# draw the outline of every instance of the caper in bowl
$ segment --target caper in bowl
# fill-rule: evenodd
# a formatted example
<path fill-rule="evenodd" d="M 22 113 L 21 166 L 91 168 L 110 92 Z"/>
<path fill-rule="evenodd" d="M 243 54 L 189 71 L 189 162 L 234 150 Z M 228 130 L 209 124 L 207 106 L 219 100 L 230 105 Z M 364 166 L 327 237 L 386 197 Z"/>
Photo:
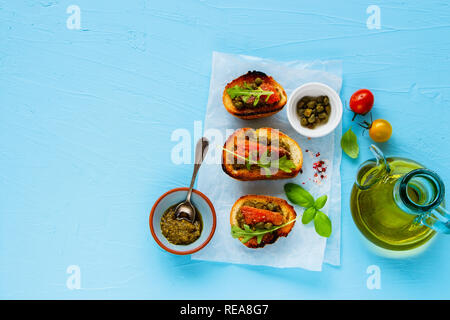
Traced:
<path fill-rule="evenodd" d="M 293 129 L 303 136 L 310 138 L 315 138 L 327 135 L 334 131 L 338 126 L 341 121 L 343 110 L 342 103 L 338 94 L 335 89 L 323 83 L 315 82 L 309 82 L 295 89 L 288 98 L 287 111 L 288 119 Z"/>
<path fill-rule="evenodd" d="M 312 129 L 318 125 L 328 122 L 329 117 L 331 113 L 331 107 L 329 97 L 325 95 L 318 96 L 305 96 L 300 99 L 297 104 L 297 113 L 300 118 L 300 122 L 302 126 Z"/>

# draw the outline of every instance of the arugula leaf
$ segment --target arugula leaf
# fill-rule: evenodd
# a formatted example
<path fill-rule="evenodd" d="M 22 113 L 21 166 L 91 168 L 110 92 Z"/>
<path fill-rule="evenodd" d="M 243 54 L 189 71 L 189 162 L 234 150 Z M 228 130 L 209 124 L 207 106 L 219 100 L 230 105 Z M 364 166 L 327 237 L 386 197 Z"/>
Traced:
<path fill-rule="evenodd" d="M 262 153 L 257 161 L 257 163 L 258 161 L 260 166 L 269 167 L 271 167 L 271 159 L 269 155 L 267 150 L 266 152 Z M 257 157 L 256 158 L 257 160 Z"/>
<path fill-rule="evenodd" d="M 244 229 L 242 229 L 238 226 L 234 224 L 231 228 L 231 234 L 233 238 L 243 238 L 239 240 L 243 243 L 247 242 L 254 237 L 257 237 L 257 240 L 258 244 L 261 243 L 262 239 L 265 234 L 273 232 L 286 226 L 296 221 L 298 219 L 295 219 L 279 226 L 274 226 L 268 229 L 257 229 L 253 230 L 246 224 L 244 224 Z"/>
<path fill-rule="evenodd" d="M 310 193 L 299 185 L 293 183 L 289 183 L 284 186 L 284 188 L 285 192 L 289 200 L 294 203 L 303 207 L 308 208 L 314 205 L 314 199 Z"/>
<path fill-rule="evenodd" d="M 265 172 L 265 174 L 268 178 L 269 177 L 272 175 L 272 171 L 271 168 L 266 167 L 262 167 Z"/>
<path fill-rule="evenodd" d="M 291 170 L 296 168 L 296 166 L 292 160 L 287 159 L 286 155 L 285 155 L 280 158 L 272 162 L 273 167 L 278 168 L 283 171 L 287 173 L 293 172 Z"/>
<path fill-rule="evenodd" d="M 289 183 L 284 186 L 284 188 L 287 196 L 290 201 L 305 208 L 302 217 L 302 223 L 307 224 L 314 220 L 315 229 L 318 234 L 325 237 L 329 237 L 332 232 L 332 225 L 331 221 L 326 214 L 318 210 L 324 207 L 327 201 L 327 195 L 324 195 L 314 200 L 313 196 L 306 190 L 299 185 L 293 183 Z"/>
<path fill-rule="evenodd" d="M 257 235 L 257 243 L 260 244 L 264 236 L 264 234 L 261 234 Z"/>
<path fill-rule="evenodd" d="M 244 243 L 245 243 L 251 239 L 252 237 L 253 239 L 253 235 L 250 235 L 250 233 L 248 230 L 252 231 L 248 225 L 244 225 L 244 230 L 235 225 L 234 224 L 231 228 L 231 233 L 233 238 L 237 238 L 242 237 L 241 241 Z"/>
<path fill-rule="evenodd" d="M 342 136 L 341 141 L 341 146 L 343 151 L 350 157 L 354 159 L 358 157 L 359 153 L 359 147 L 356 136 L 351 129 L 350 127 L 349 130 Z"/>
<path fill-rule="evenodd" d="M 307 224 L 313 220 L 315 216 L 317 211 L 316 208 L 312 207 L 310 207 L 303 212 L 302 221 L 303 224 Z"/>
<path fill-rule="evenodd" d="M 256 163 L 257 159 L 257 154 L 259 153 L 255 150 L 250 152 L 249 151 L 249 155 L 248 159 L 244 159 L 245 161 L 246 166 L 247 170 L 251 170 L 251 165 L 255 163 Z"/>
<path fill-rule="evenodd" d="M 314 224 L 316 232 L 320 235 L 324 237 L 328 237 L 330 236 L 332 232 L 332 228 L 331 221 L 327 215 L 320 211 L 317 211 L 317 212 L 314 218 Z"/>
<path fill-rule="evenodd" d="M 287 159 L 286 155 L 278 159 L 272 160 L 268 155 L 268 151 L 261 155 L 259 160 L 257 160 L 257 152 L 255 151 L 251 152 L 248 157 L 244 157 L 230 150 L 223 148 L 223 150 L 241 159 L 245 160 L 246 169 L 250 170 L 253 164 L 257 165 L 264 170 L 267 176 L 269 176 L 272 174 L 272 170 L 281 170 L 288 173 L 292 172 L 292 169 L 296 168 L 296 166 L 292 160 Z"/>
<path fill-rule="evenodd" d="M 261 96 L 266 96 L 266 101 L 265 99 L 266 103 L 270 97 L 275 92 L 271 91 L 265 91 L 260 88 L 256 89 L 252 89 L 248 84 L 244 82 L 244 86 L 240 87 L 239 85 L 235 85 L 234 87 L 229 88 L 226 90 L 229 95 L 231 99 L 233 99 L 237 97 L 242 97 L 242 99 L 245 103 L 251 96 L 255 96 L 255 100 L 253 104 L 255 106 L 257 105 L 259 101 Z"/>

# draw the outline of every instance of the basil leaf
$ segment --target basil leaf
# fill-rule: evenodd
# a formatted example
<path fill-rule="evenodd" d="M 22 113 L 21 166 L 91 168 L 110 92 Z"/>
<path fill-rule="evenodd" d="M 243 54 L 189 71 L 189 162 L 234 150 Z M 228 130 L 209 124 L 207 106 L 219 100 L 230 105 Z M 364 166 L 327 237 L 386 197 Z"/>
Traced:
<path fill-rule="evenodd" d="M 356 136 L 351 129 L 350 127 L 349 130 L 342 136 L 341 141 L 341 146 L 343 151 L 350 157 L 354 159 L 358 157 L 359 153 L 359 147 Z"/>
<path fill-rule="evenodd" d="M 314 205 L 315 202 L 313 196 L 306 190 L 299 185 L 292 183 L 287 183 L 284 187 L 285 192 L 289 200 L 295 204 L 299 205 L 303 207 L 308 208 Z"/>
<path fill-rule="evenodd" d="M 317 212 L 314 218 L 314 224 L 316 232 L 321 236 L 325 237 L 329 237 L 331 235 L 332 231 L 332 226 L 331 221 L 328 217 L 327 215 L 320 211 L 317 211 Z"/>
<path fill-rule="evenodd" d="M 316 209 L 320 209 L 324 207 L 327 201 L 327 195 L 324 195 L 316 199 L 314 206 Z"/>
<path fill-rule="evenodd" d="M 303 212 L 302 221 L 303 224 L 307 224 L 313 220 L 316 214 L 316 208 L 312 207 L 310 207 Z"/>

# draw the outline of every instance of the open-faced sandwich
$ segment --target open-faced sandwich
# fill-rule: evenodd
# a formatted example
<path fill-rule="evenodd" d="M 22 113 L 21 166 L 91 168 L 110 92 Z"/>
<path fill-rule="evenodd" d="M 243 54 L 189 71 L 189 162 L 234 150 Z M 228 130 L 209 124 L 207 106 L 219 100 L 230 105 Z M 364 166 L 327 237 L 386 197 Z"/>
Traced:
<path fill-rule="evenodd" d="M 234 238 L 238 238 L 244 245 L 250 248 L 259 248 L 263 247 L 267 244 L 272 244 L 280 237 L 286 237 L 292 229 L 295 223 L 296 213 L 293 207 L 284 200 L 276 197 L 257 195 L 247 195 L 238 199 L 232 207 L 230 215 L 231 233 Z"/>
<path fill-rule="evenodd" d="M 227 84 L 223 93 L 223 103 L 228 112 L 237 117 L 244 119 L 253 119 L 265 117 L 272 115 L 278 112 L 283 108 L 287 101 L 287 96 L 284 88 L 271 77 L 262 72 L 256 71 L 249 71 L 247 74 L 243 75 Z"/>
<path fill-rule="evenodd" d="M 222 168 L 225 173 L 234 178 L 242 181 L 291 178 L 296 176 L 301 169 L 303 161 L 302 151 L 298 144 L 292 139 L 278 130 L 271 128 L 261 128 L 256 130 L 249 128 L 242 128 L 235 131 L 227 140 L 223 148 L 222 157 Z"/>

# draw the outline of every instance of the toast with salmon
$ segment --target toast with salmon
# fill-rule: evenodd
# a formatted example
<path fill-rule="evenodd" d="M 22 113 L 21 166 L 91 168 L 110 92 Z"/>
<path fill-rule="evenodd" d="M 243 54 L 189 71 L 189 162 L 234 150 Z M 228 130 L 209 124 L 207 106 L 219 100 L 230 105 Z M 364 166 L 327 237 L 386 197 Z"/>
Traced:
<path fill-rule="evenodd" d="M 287 96 L 284 88 L 271 77 L 260 71 L 250 71 L 246 74 L 241 76 L 227 84 L 223 93 L 223 103 L 227 111 L 236 117 L 247 120 L 261 118 L 270 116 L 280 111 L 285 105 L 287 101 Z"/>
<path fill-rule="evenodd" d="M 238 199 L 232 207 L 230 215 L 230 222 L 233 237 L 239 239 L 243 244 L 249 248 L 261 248 L 268 244 L 272 244 L 280 237 L 287 237 L 294 226 L 297 215 L 293 207 L 284 200 L 276 197 L 260 195 L 247 195 Z"/>
<path fill-rule="evenodd" d="M 267 180 L 293 178 L 299 173 L 302 167 L 303 159 L 302 151 L 299 145 L 292 139 L 277 129 L 269 128 L 262 128 L 255 130 L 251 128 L 242 128 L 235 131 L 227 140 L 224 145 L 222 152 L 222 168 L 225 173 L 233 178 L 243 181 L 260 180 Z"/>

